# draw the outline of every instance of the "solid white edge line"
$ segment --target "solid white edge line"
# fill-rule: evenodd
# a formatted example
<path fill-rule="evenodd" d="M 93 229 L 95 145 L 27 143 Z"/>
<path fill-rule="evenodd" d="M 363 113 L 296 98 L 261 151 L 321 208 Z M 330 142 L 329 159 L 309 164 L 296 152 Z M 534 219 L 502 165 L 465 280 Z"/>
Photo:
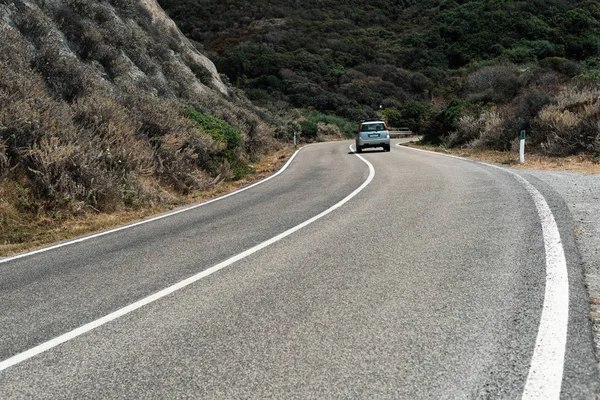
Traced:
<path fill-rule="evenodd" d="M 336 210 L 345 204 L 363 190 L 373 179 L 375 175 L 374 167 L 367 160 L 355 153 L 369 168 L 369 174 L 366 180 L 356 189 L 339 202 L 324 211 L 300 224 L 293 227 L 276 236 L 253 247 L 201 272 L 182 281 L 100 318 L 18 354 L 0 362 L 0 372 L 42 353 L 129 313 L 162 298 L 218 271 L 263 249 L 268 246 L 277 242 Z"/>
<path fill-rule="evenodd" d="M 105 231 L 93 234 L 54 245 L 36 250 L 20 254 L 6 258 L 0 259 L 0 264 L 37 254 L 78 243 L 99 237 L 141 225 L 156 221 L 189 211 L 238 194 L 270 180 L 274 178 L 286 170 L 298 153 L 303 148 L 299 148 L 294 153 L 281 169 L 274 174 L 264 179 L 230 193 L 179 210 L 161 215 L 123 226 Z"/>
<path fill-rule="evenodd" d="M 546 258 L 546 281 L 543 307 L 535 346 L 527 379 L 522 396 L 522 400 L 547 399 L 560 399 L 567 339 L 569 308 L 569 292 L 568 273 L 565 255 L 557 224 L 550 208 L 542 194 L 524 178 L 517 173 L 501 167 L 487 163 L 447 154 L 401 146 L 412 150 L 435 154 L 472 162 L 495 168 L 513 175 L 519 183 L 523 185 L 533 199 L 541 222 Z"/>

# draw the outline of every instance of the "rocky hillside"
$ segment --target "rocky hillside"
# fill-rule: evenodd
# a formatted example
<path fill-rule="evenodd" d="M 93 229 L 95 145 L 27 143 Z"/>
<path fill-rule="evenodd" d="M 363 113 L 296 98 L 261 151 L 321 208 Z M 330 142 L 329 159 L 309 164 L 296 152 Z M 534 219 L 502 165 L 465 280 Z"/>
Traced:
<path fill-rule="evenodd" d="M 248 164 L 262 154 L 279 146 L 275 138 L 277 121 L 255 107 L 221 79 L 214 65 L 187 40 L 154 0 L 110 0 L 101 2 L 90 0 L 0 0 L 0 229 L 5 232 L 12 230 L 25 215 L 59 215 L 109 211 L 169 203 L 173 196 L 203 190 L 224 179 L 236 179 L 249 172 Z"/>
<path fill-rule="evenodd" d="M 276 110 L 286 106 L 314 109 L 355 121 L 382 113 L 394 127 L 406 126 L 425 135 L 428 141 L 454 146 L 472 146 L 509 151 L 523 128 L 530 134 L 530 147 L 547 154 L 600 153 L 600 104 L 596 101 L 600 86 L 600 3 L 595 0 L 400 0 L 396 1 L 320 0 L 293 1 L 281 0 L 158 0 L 187 36 L 201 43 L 220 71 L 224 73 L 254 101 Z"/>

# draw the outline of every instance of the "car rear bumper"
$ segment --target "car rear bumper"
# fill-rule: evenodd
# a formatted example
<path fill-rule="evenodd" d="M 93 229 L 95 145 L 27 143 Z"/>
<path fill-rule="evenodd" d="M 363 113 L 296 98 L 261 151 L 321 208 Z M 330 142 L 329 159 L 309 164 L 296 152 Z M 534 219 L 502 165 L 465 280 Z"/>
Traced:
<path fill-rule="evenodd" d="M 390 145 L 390 140 L 388 139 L 378 139 L 376 140 L 358 140 L 356 141 L 356 145 L 362 147 L 362 148 L 375 147 L 386 147 Z"/>

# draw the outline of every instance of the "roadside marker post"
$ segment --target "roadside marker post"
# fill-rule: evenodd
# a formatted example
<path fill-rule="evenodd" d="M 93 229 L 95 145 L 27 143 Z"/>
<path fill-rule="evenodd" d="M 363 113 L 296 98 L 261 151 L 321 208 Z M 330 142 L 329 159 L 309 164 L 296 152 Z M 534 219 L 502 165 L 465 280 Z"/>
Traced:
<path fill-rule="evenodd" d="M 524 156 L 525 144 L 526 131 L 524 130 L 523 129 L 520 133 L 520 147 L 519 156 L 520 164 L 524 164 L 525 162 Z"/>

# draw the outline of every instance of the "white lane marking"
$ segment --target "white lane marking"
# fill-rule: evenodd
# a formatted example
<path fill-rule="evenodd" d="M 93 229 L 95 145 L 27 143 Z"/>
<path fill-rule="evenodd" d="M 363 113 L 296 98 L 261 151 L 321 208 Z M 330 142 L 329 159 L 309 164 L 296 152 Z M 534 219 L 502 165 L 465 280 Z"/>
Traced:
<path fill-rule="evenodd" d="M 527 379 L 522 397 L 523 400 L 546 399 L 559 399 L 561 391 L 567 338 L 569 307 L 569 292 L 568 273 L 565 255 L 556 221 L 550 208 L 542 194 L 522 176 L 510 170 L 494 165 L 451 155 L 406 147 L 413 150 L 441 155 L 466 161 L 474 162 L 498 169 L 513 175 L 519 183 L 523 185 L 533 199 L 541 222 L 546 258 L 546 281 L 543 308 L 534 351 Z"/>
<path fill-rule="evenodd" d="M 518 174 L 511 172 L 523 184 L 534 200 L 541 221 L 546 255 L 546 283 L 543 308 L 533 356 L 522 399 L 556 399 L 560 398 L 567 338 L 569 307 L 569 289 L 567 265 L 559 231 L 554 217 L 550 208 L 541 193 L 526 180 Z"/>
<path fill-rule="evenodd" d="M 150 218 L 145 220 L 130 224 L 106 231 L 94 234 L 77 239 L 67 241 L 59 244 L 6 258 L 0 259 L 0 264 L 36 254 L 45 252 L 70 245 L 85 241 L 134 227 L 162 219 L 195 209 L 235 195 L 245 191 L 270 180 L 277 176 L 286 170 L 301 149 L 301 148 L 295 152 L 281 169 L 274 174 L 260 181 L 235 191 L 195 205 L 189 207 L 165 214 Z"/>
<path fill-rule="evenodd" d="M 98 319 L 16 355 L 0 362 L 0 372 L 66 342 L 127 314 L 164 297 L 216 272 L 261 250 L 270 245 L 275 243 L 327 215 L 345 204 L 363 190 L 373 179 L 375 175 L 374 167 L 364 158 L 356 154 L 362 161 L 366 163 L 369 169 L 369 174 L 366 180 L 356 189 L 339 202 L 326 210 L 296 226 L 289 229 L 270 239 L 182 281 Z"/>

